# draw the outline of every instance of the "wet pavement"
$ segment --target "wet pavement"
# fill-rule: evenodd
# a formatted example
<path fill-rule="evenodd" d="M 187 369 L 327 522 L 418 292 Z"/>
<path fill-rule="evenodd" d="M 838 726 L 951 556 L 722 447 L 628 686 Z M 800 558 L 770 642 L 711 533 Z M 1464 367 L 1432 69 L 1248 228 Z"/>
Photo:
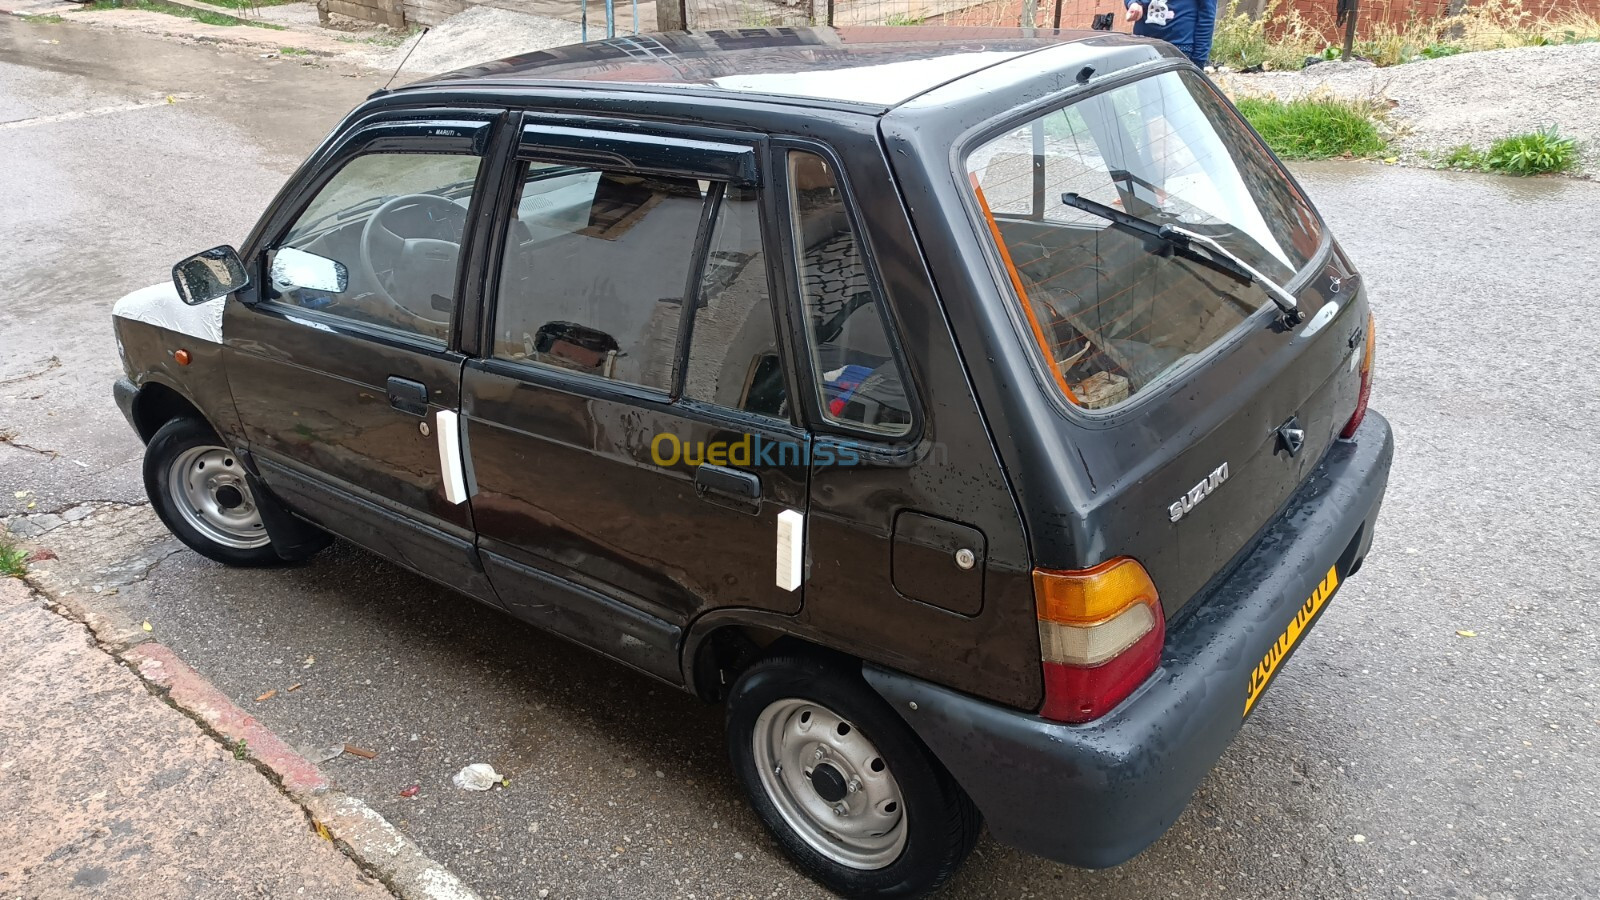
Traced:
<path fill-rule="evenodd" d="M 96 894 L 143 898 L 272 897 L 338 900 L 390 898 L 392 894 L 309 828 L 305 814 L 247 762 L 236 759 L 183 714 L 152 694 L 140 679 L 95 646 L 86 628 L 50 612 L 17 580 L 0 577 L 0 670 L 6 673 L 0 689 L 0 861 L 0 889 L 8 898 L 68 898 Z"/>
<path fill-rule="evenodd" d="M 948 896 L 1261 897 L 1428 896 L 1559 898 L 1600 895 L 1600 636 L 1587 604 L 1600 589 L 1595 434 L 1600 433 L 1600 319 L 1589 288 L 1596 253 L 1574 226 L 1595 219 L 1600 183 L 1528 180 L 1333 163 L 1295 169 L 1369 282 L 1381 341 L 1373 405 L 1394 422 L 1399 449 L 1373 556 L 1332 604 L 1175 828 L 1139 859 L 1104 873 L 1067 869 L 982 841 Z M 347 546 L 340 544 L 305 567 L 271 572 L 226 570 L 185 551 L 165 556 L 114 601 L 155 626 L 160 639 L 291 742 L 310 750 L 347 741 L 379 751 L 375 760 L 339 757 L 326 770 L 488 897 L 821 896 L 782 860 L 742 801 L 721 749 L 720 712 Z M 162 279 L 172 261 L 197 249 L 241 239 L 283 180 L 347 109 L 381 82 L 124 35 L 55 28 L 41 45 L 39 27 L 0 22 L 0 179 L 11 202 L 0 276 L 0 513 L 43 512 L 90 500 L 141 500 L 137 443 L 108 397 L 118 365 L 107 316 L 116 296 Z M 470 762 L 490 762 L 510 779 L 510 788 L 472 795 L 449 786 L 449 775 Z M 145 103 L 150 106 L 30 123 L 12 120 Z"/>

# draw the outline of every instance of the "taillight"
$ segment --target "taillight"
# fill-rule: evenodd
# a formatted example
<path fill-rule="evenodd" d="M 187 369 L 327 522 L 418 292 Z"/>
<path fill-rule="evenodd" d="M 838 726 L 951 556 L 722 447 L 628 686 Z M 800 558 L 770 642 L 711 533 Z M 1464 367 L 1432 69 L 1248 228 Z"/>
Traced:
<path fill-rule="evenodd" d="M 1141 565 L 1130 558 L 1117 558 L 1086 570 L 1070 571 L 1035 570 L 1033 574 L 1046 696 L 1039 715 L 1052 720 L 1070 723 L 1087 722 L 1108 712 L 1137 688 L 1158 666 L 1164 642 L 1166 620 L 1153 583 Z"/>
<path fill-rule="evenodd" d="M 1375 319 L 1369 314 L 1364 351 L 1360 367 L 1360 384 L 1357 405 L 1353 414 L 1339 435 L 1341 439 L 1348 440 L 1352 438 L 1361 424 L 1367 412 L 1371 389 L 1373 367 L 1375 360 Z"/>

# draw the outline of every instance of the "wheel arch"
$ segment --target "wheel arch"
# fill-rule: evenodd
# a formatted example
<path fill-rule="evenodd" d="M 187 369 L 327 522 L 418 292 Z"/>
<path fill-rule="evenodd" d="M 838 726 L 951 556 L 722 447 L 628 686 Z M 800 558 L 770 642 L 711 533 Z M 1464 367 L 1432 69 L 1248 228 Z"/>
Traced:
<path fill-rule="evenodd" d="M 188 416 L 204 422 L 216 432 L 216 427 L 193 400 L 178 389 L 164 382 L 151 379 L 139 385 L 132 402 L 131 413 L 132 422 L 142 442 L 147 443 L 163 425 L 175 418 Z"/>
<path fill-rule="evenodd" d="M 684 687 L 705 702 L 721 702 L 727 695 L 738 675 L 755 662 L 776 651 L 799 652 L 824 656 L 860 665 L 862 658 L 834 645 L 829 638 L 794 617 L 759 609 L 740 608 L 713 611 L 702 616 L 693 623 L 684 642 L 682 664 Z"/>

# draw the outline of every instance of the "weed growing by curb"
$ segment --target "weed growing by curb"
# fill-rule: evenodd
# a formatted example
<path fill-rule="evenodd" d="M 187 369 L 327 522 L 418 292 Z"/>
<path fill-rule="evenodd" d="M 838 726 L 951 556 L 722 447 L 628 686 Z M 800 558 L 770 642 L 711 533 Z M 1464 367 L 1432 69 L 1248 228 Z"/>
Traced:
<path fill-rule="evenodd" d="M 31 24 L 57 24 L 61 23 L 65 20 L 58 14 L 47 14 L 45 15 L 25 15 L 21 17 L 24 22 Z"/>
<path fill-rule="evenodd" d="M 1487 165 L 1490 170 L 1518 175 L 1528 175 L 1570 171 L 1577 161 L 1578 147 L 1574 139 L 1560 137 L 1554 127 L 1533 132 L 1504 138 L 1492 145 L 1487 155 Z"/>
<path fill-rule="evenodd" d="M 1325 159 L 1338 156 L 1368 157 L 1378 155 L 1386 149 L 1386 142 L 1363 104 L 1330 97 L 1309 97 L 1286 101 L 1271 97 L 1243 97 L 1236 102 L 1239 110 L 1276 154 L 1286 159 Z"/>
<path fill-rule="evenodd" d="M 1486 171 L 1521 176 L 1567 172 L 1574 168 L 1578 159 L 1578 143 L 1575 139 L 1561 137 L 1555 127 L 1514 135 L 1498 140 L 1486 152 L 1464 144 L 1454 148 L 1441 158 L 1442 164 L 1448 168 L 1478 171 Z"/>
<path fill-rule="evenodd" d="M 0 577 L 21 577 L 26 573 L 27 552 L 17 547 L 7 538 L 0 536 Z"/>

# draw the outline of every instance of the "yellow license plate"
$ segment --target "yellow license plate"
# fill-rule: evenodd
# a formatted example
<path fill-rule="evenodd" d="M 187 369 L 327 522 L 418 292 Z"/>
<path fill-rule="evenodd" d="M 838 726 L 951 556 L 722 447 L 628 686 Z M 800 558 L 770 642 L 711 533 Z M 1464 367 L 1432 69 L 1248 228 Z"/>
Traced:
<path fill-rule="evenodd" d="M 1251 673 L 1243 714 L 1247 716 L 1274 676 L 1284 660 L 1309 629 L 1311 624 L 1338 588 L 1340 583 L 1335 566 L 1330 568 L 1314 593 L 1306 600 L 1294 618 L 1276 640 Z"/>

